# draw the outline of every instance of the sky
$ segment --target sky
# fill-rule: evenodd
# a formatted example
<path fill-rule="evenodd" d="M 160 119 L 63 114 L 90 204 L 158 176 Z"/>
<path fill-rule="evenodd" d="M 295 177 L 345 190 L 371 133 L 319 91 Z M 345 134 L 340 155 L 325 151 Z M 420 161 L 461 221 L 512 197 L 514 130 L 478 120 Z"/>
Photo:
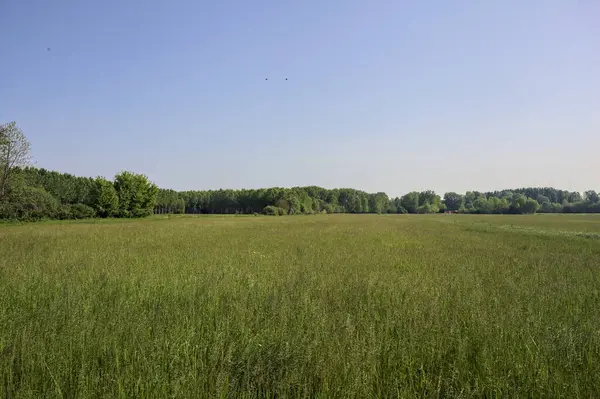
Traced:
<path fill-rule="evenodd" d="M 317 185 L 328 188 L 348 187 L 397 196 L 413 190 L 458 191 L 547 186 L 578 191 L 600 188 L 600 4 L 599 0 L 471 0 L 365 0 L 292 1 L 270 0 L 172 1 L 0 0 L 0 124 L 15 120 L 30 141 L 36 166 L 77 175 L 112 177 L 123 169 L 145 174 L 161 187 L 175 190 Z"/>

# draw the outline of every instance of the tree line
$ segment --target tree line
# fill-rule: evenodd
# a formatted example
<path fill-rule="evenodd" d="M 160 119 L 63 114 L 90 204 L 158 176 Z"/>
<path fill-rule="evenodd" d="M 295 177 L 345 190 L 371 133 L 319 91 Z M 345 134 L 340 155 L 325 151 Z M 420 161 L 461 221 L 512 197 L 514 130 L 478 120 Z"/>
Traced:
<path fill-rule="evenodd" d="M 141 217 L 151 215 L 155 206 L 159 187 L 149 181 L 145 175 L 125 171 L 116 175 L 112 181 L 99 177 L 94 178 L 78 177 L 69 174 L 30 167 L 30 143 L 15 122 L 0 125 L 0 219 L 30 220 L 51 219 L 76 219 L 98 217 Z"/>
<path fill-rule="evenodd" d="M 598 194 L 593 190 L 586 191 L 583 196 L 579 193 L 551 188 L 524 188 L 491 192 L 470 191 L 464 194 L 449 192 L 441 196 L 432 191 L 412 192 L 400 197 L 391 198 L 383 192 L 371 193 L 353 189 L 327 189 L 315 186 L 303 187 L 283 188 L 278 187 L 252 190 L 217 190 L 177 192 L 173 190 L 159 190 L 155 213 L 224 214 L 242 214 L 261 213 L 275 215 L 329 213 L 413 213 L 418 214 L 452 212 L 457 213 L 488 214 L 532 214 L 537 212 L 550 213 L 600 213 L 600 202 Z"/>
<path fill-rule="evenodd" d="M 252 214 L 285 215 L 327 213 L 435 213 L 446 212 L 488 214 L 530 214 L 538 212 L 551 213 L 600 213 L 600 198 L 596 191 L 588 190 L 584 194 L 551 188 L 525 188 L 488 192 L 469 191 L 464 194 L 449 192 L 441 196 L 432 191 L 411 192 L 399 197 L 391 198 L 383 192 L 371 193 L 349 188 L 329 189 L 315 186 L 287 188 L 277 187 L 261 189 L 182 191 L 160 189 L 144 175 L 126 171 L 119 173 L 111 180 L 101 177 L 80 177 L 30 166 L 30 144 L 15 122 L 0 126 L 0 219 L 34 220 L 45 219 L 75 219 L 97 217 L 142 217 L 154 214 Z"/>

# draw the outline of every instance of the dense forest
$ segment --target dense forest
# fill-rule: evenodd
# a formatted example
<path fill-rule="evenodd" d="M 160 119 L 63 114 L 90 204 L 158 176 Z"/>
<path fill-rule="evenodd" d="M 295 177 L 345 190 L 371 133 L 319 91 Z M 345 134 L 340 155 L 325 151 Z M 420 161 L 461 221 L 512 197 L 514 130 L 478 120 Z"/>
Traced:
<path fill-rule="evenodd" d="M 486 214 L 530 214 L 538 212 L 549 213 L 600 213 L 600 198 L 596 191 L 588 190 L 584 194 L 551 188 L 524 188 L 491 192 L 470 191 L 464 194 L 449 192 L 441 196 L 432 191 L 411 192 L 401 197 L 391 198 L 383 192 L 371 193 L 349 188 L 327 189 L 315 186 L 287 188 L 244 189 L 238 190 L 227 189 L 179 192 L 167 189 L 160 189 L 144 175 L 125 171 L 119 174 L 111 181 L 101 177 L 80 177 L 29 166 L 29 143 L 15 123 L 0 125 L 0 219 L 32 220 L 49 219 L 75 219 L 97 217 L 141 217 L 153 214 L 179 213 L 202 214 L 252 214 L 285 215 L 325 213 L 431 213 L 448 212 Z"/>

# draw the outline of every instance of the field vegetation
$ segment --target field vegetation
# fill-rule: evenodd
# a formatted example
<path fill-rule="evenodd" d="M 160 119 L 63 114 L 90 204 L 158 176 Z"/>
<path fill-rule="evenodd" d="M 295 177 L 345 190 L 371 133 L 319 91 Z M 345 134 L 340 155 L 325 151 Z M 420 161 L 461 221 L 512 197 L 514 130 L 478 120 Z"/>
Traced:
<path fill-rule="evenodd" d="M 600 385 L 600 217 L 592 215 L 319 215 L 271 217 L 201 216 L 159 216 L 136 220 L 38 223 L 0 226 L 0 397 L 362 397 L 599 397 Z"/>
<path fill-rule="evenodd" d="M 596 190 L 588 190 L 583 193 L 547 187 L 535 187 L 511 189 L 489 192 L 468 191 L 463 194 L 448 191 L 442 196 L 431 190 L 409 192 L 400 197 L 391 198 L 384 192 L 371 193 L 351 188 L 328 189 L 316 186 L 282 188 L 197 190 L 177 191 L 158 187 L 142 174 L 125 171 L 117 174 L 112 181 L 102 177 L 81 177 L 30 166 L 30 143 L 15 122 L 0 125 L 0 220 L 34 221 L 48 219 L 83 219 L 97 217 L 139 218 L 155 214 L 263 214 L 276 216 L 327 213 L 427 214 L 447 212 L 469 214 L 596 213 L 600 213 L 600 196 Z"/>

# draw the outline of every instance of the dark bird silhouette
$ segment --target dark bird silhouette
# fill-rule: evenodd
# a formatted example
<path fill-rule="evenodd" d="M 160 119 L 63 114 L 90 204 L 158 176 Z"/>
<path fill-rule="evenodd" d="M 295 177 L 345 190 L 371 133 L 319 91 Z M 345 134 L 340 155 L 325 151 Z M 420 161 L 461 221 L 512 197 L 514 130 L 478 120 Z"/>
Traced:
<path fill-rule="evenodd" d="M 288 79 L 286 76 L 285 80 L 287 81 Z"/>
<path fill-rule="evenodd" d="M 52 49 L 49 47 L 47 47 L 47 51 L 50 51 Z"/>

